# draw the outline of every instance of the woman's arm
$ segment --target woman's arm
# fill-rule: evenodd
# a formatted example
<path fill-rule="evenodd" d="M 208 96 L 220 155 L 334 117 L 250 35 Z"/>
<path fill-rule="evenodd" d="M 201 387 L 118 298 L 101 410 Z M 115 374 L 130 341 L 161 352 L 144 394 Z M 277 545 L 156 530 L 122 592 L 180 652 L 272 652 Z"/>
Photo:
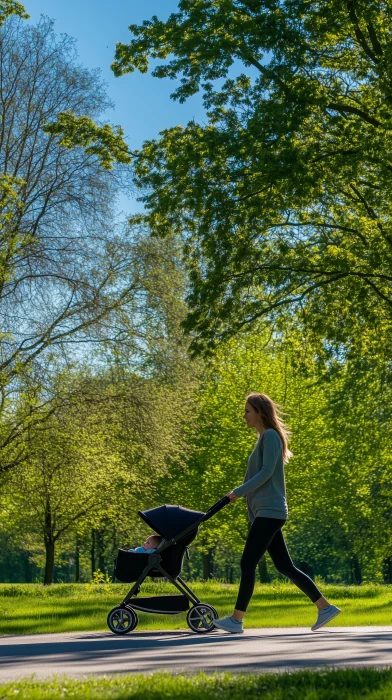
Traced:
<path fill-rule="evenodd" d="M 234 495 L 238 497 L 244 496 L 244 495 L 265 483 L 271 476 L 275 468 L 278 457 L 282 450 L 282 443 L 280 437 L 276 432 L 271 430 L 265 433 L 264 437 L 263 454 L 263 461 L 261 470 L 251 479 L 242 485 L 233 490 Z"/>

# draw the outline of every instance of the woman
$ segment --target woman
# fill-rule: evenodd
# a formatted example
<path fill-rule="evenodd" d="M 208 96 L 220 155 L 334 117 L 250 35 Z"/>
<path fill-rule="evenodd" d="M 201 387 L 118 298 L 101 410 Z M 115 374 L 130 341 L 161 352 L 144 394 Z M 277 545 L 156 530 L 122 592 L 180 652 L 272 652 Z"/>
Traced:
<path fill-rule="evenodd" d="M 298 586 L 316 606 L 319 612 L 316 622 L 311 629 L 315 631 L 327 623 L 340 613 L 340 609 L 328 603 L 315 584 L 307 575 L 294 566 L 286 546 L 282 530 L 288 515 L 284 471 L 284 464 L 291 456 L 288 446 L 288 431 L 278 414 L 278 407 L 266 394 L 252 393 L 246 399 L 244 418 L 249 428 L 255 428 L 260 437 L 248 460 L 248 465 L 243 484 L 227 494 L 233 504 L 241 495 L 246 497 L 249 517 L 251 525 L 241 560 L 241 580 L 236 605 L 232 616 L 213 621 L 216 627 L 232 633 L 243 633 L 242 622 L 254 589 L 256 567 L 262 556 L 268 552 L 277 570 Z"/>

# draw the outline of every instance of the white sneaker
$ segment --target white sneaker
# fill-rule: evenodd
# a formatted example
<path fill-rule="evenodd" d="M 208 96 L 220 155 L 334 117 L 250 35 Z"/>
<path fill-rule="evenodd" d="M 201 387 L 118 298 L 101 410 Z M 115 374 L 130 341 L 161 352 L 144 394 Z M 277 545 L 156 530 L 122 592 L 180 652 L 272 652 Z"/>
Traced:
<path fill-rule="evenodd" d="M 338 615 L 341 611 L 336 605 L 331 605 L 326 608 L 318 612 L 318 616 L 316 621 L 311 628 L 312 631 L 315 631 L 325 625 Z"/>
<path fill-rule="evenodd" d="M 243 626 L 242 621 L 240 622 L 235 621 L 230 615 L 228 617 L 216 620 L 213 621 L 214 626 L 225 631 L 232 633 L 243 633 Z"/>

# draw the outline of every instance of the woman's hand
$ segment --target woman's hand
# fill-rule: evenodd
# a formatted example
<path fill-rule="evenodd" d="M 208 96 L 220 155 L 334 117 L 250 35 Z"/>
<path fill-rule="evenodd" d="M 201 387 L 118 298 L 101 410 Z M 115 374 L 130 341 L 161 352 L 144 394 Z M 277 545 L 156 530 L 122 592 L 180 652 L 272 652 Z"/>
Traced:
<path fill-rule="evenodd" d="M 238 498 L 235 494 L 234 491 L 232 491 L 225 495 L 227 495 L 227 496 L 233 504 L 237 499 Z"/>

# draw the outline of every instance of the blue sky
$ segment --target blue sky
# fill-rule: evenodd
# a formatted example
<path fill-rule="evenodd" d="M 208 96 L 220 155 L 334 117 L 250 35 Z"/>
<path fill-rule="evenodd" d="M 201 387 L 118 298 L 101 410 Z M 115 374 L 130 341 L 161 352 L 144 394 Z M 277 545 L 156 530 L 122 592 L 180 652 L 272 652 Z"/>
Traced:
<path fill-rule="evenodd" d="M 115 109 L 106 114 L 105 118 L 113 124 L 120 124 L 124 129 L 130 148 L 139 148 L 144 140 L 154 137 L 163 129 L 179 124 L 185 124 L 192 118 L 204 123 L 204 112 L 200 95 L 196 95 L 182 105 L 169 99 L 176 83 L 168 79 L 160 80 L 136 72 L 116 79 L 109 67 L 113 60 L 116 42 L 120 41 L 126 43 L 132 38 L 128 28 L 131 23 L 141 24 L 144 19 L 149 19 L 155 14 L 161 19 L 166 19 L 171 12 L 175 12 L 177 8 L 177 0 L 94 0 L 31 0 L 25 0 L 24 4 L 31 18 L 30 22 L 38 22 L 41 13 L 55 20 L 55 30 L 57 34 L 65 33 L 76 38 L 80 63 L 87 67 L 101 69 L 102 76 L 107 85 L 107 93 L 115 105 Z M 121 198 L 121 208 L 130 212 L 140 210 L 140 204 Z"/>

